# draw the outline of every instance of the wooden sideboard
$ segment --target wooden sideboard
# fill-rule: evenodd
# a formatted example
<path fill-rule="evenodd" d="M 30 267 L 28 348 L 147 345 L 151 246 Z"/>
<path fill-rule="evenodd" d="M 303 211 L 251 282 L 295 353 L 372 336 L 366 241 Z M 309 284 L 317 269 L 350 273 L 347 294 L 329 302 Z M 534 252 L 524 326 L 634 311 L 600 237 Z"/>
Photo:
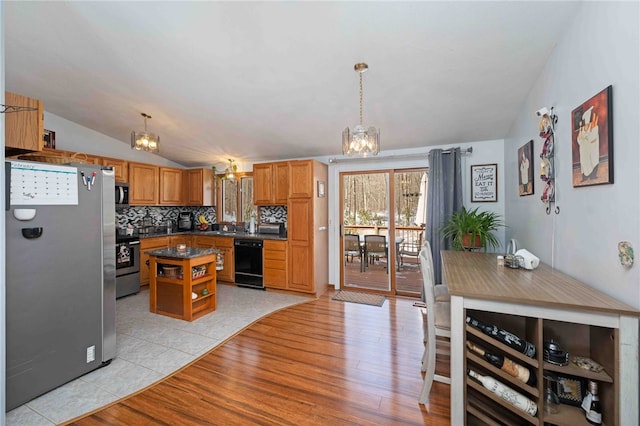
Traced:
<path fill-rule="evenodd" d="M 638 324 L 639 311 L 545 264 L 540 264 L 535 270 L 515 269 L 497 265 L 496 254 L 450 251 L 443 251 L 441 255 L 443 266 L 443 280 L 448 286 L 451 297 L 451 424 L 467 424 L 467 417 L 472 416 L 485 422 L 523 423 L 527 424 L 588 425 L 583 409 L 562 403 L 558 414 L 547 413 L 544 406 L 545 378 L 548 373 L 598 382 L 600 399 L 603 407 L 603 425 L 624 425 L 637 424 L 639 415 Z M 501 353 L 528 367 L 538 377 L 536 386 L 528 386 L 494 368 L 466 349 L 466 340 L 478 342 L 493 351 Z M 516 409 L 485 389 L 465 373 L 469 367 L 491 376 L 537 403 L 539 412 L 534 417 Z M 522 355 L 467 325 L 465 320 L 467 315 L 496 325 L 536 345 L 536 355 L 532 358 Z M 604 372 L 596 373 L 571 365 L 559 366 L 546 362 L 543 357 L 543 343 L 552 339 L 557 342 L 569 355 L 589 357 L 604 366 Z"/>

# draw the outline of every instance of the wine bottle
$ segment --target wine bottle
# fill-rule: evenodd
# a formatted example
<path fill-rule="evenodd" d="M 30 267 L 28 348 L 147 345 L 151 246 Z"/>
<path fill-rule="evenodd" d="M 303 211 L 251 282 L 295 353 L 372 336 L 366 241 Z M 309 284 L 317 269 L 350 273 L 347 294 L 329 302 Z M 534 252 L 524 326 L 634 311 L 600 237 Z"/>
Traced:
<path fill-rule="evenodd" d="M 538 409 L 537 404 L 525 396 L 517 392 L 489 376 L 482 376 L 473 370 L 467 369 L 467 374 L 477 380 L 487 389 L 515 407 L 533 416 L 537 414 Z"/>
<path fill-rule="evenodd" d="M 534 386 L 536 382 L 535 374 L 532 374 L 528 368 L 514 361 L 509 358 L 499 354 L 495 354 L 488 352 L 482 348 L 468 341 L 467 342 L 467 347 L 472 351 L 476 353 L 495 366 L 528 385 Z"/>
<path fill-rule="evenodd" d="M 499 328 L 495 325 L 483 322 L 468 316 L 466 318 L 466 322 L 472 326 L 482 331 L 486 334 L 494 338 L 512 348 L 532 358 L 535 356 L 536 350 L 535 346 L 529 342 L 523 340 L 513 334 Z"/>
<path fill-rule="evenodd" d="M 598 389 L 596 381 L 589 381 L 588 388 L 591 399 L 588 410 L 586 413 L 586 418 L 589 423 L 595 425 L 602 425 L 602 411 L 601 406 L 598 395 Z"/>

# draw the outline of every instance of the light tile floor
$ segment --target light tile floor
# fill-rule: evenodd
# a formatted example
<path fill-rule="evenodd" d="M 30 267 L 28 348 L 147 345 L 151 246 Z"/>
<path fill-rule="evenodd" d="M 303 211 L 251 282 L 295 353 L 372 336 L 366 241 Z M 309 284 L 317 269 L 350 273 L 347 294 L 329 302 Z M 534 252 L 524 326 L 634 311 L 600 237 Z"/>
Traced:
<path fill-rule="evenodd" d="M 7 413 L 6 425 L 26 425 L 31 426 L 56 424 L 70 420 L 127 396 L 160 380 L 195 360 L 260 318 L 279 309 L 309 300 L 305 297 L 281 293 L 276 293 L 219 284 L 217 310 L 193 322 L 184 321 L 150 313 L 148 290 L 117 300 L 116 311 L 117 356 L 109 365 L 94 371 L 45 394 Z"/>

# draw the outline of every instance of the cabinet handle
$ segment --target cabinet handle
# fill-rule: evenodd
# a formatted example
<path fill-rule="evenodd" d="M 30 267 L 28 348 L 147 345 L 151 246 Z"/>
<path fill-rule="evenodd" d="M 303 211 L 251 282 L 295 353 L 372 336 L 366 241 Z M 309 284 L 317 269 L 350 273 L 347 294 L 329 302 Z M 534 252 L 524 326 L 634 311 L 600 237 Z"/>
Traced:
<path fill-rule="evenodd" d="M 148 266 L 150 266 L 150 262 L 148 258 L 145 262 L 146 266 L 150 267 Z"/>

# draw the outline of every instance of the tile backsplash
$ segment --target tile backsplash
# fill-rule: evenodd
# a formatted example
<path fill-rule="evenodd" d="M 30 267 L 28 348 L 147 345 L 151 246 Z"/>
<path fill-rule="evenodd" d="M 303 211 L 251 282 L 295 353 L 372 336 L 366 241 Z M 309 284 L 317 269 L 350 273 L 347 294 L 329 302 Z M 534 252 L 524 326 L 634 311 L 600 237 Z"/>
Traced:
<path fill-rule="evenodd" d="M 142 220 L 148 213 L 152 218 L 154 226 L 162 226 L 166 224 L 169 219 L 176 223 L 180 212 L 185 211 L 191 211 L 197 218 L 200 214 L 204 214 L 208 222 L 212 224 L 216 223 L 216 207 L 204 207 L 184 206 L 180 207 L 168 206 L 133 206 L 126 208 L 121 208 L 116 210 L 116 225 L 120 228 L 125 228 L 130 224 L 135 228 L 142 228 Z M 287 223 L 287 210 L 286 206 L 261 206 L 259 210 L 259 223 Z"/>

